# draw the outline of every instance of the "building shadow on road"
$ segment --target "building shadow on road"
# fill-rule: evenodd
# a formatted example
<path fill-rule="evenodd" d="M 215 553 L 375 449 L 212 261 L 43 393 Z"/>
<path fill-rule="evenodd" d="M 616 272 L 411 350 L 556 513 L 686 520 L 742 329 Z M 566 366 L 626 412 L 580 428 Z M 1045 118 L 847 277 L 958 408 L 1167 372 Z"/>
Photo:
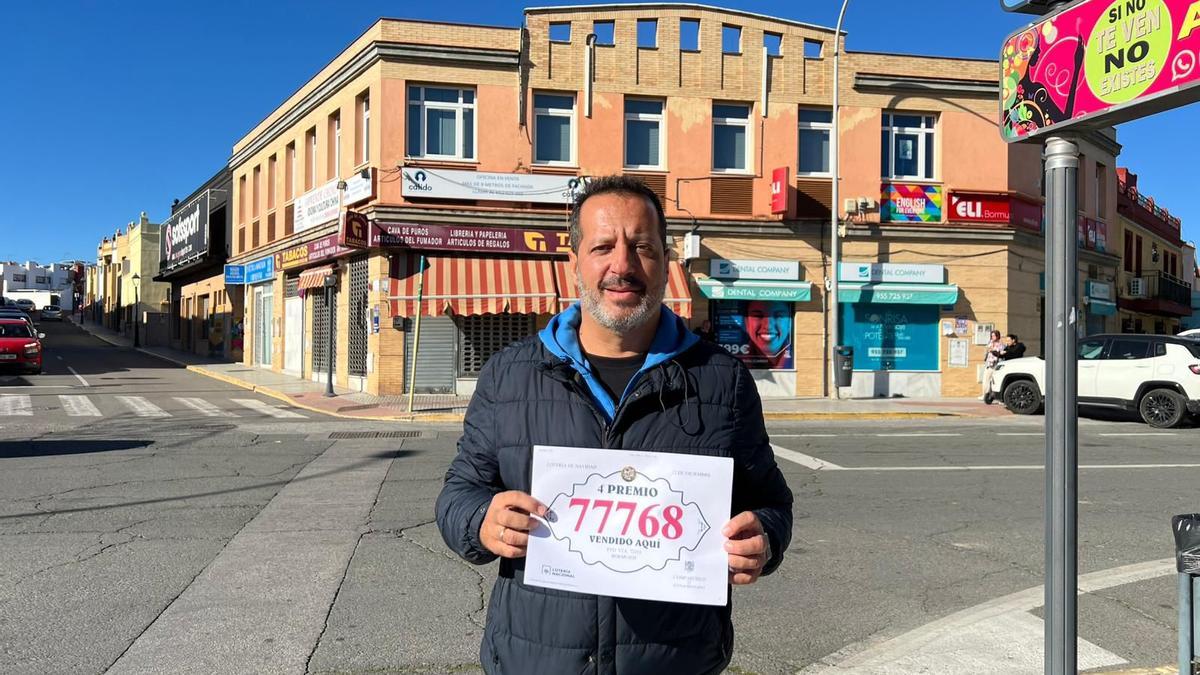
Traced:
<path fill-rule="evenodd" d="M 0 441 L 0 459 L 37 457 L 82 454 L 125 450 L 149 447 L 153 442 L 148 440 L 97 440 L 16 440 Z"/>
<path fill-rule="evenodd" d="M 265 482 L 234 488 L 201 492 L 170 497 L 128 501 L 103 505 L 28 512 L 0 515 L 0 521 L 10 520 L 26 517 L 44 517 L 52 515 L 100 511 L 120 508 L 187 501 L 193 499 L 232 494 L 270 487 L 282 487 L 291 483 L 299 483 L 358 469 L 377 461 L 402 459 L 425 452 L 420 450 L 395 449 L 376 452 L 361 460 L 337 469 L 315 473 L 290 479 Z M 0 443 L 2 449 L 5 443 Z M 149 445 L 149 441 L 142 444 Z"/>

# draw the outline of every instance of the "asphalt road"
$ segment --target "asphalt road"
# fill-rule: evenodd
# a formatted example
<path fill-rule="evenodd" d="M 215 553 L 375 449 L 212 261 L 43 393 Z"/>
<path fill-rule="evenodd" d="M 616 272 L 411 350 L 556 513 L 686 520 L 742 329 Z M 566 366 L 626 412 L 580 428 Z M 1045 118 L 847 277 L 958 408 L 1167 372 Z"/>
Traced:
<path fill-rule="evenodd" d="M 67 325 L 47 325 L 47 374 L 0 381 L 0 494 L 0 673 L 284 672 L 357 673 L 475 672 L 487 596 L 497 567 L 465 565 L 446 550 L 432 520 L 433 503 L 460 431 L 455 425 L 414 426 L 323 418 L 95 340 Z M 999 421 L 941 420 L 771 424 L 772 439 L 797 502 L 793 545 L 778 573 L 734 594 L 737 641 L 731 673 L 857 672 L 1040 673 L 1043 475 L 1040 418 L 1003 418 Z M 1085 420 L 1081 423 L 1080 570 L 1089 591 L 1080 597 L 1081 663 L 1109 669 L 1174 662 L 1176 616 L 1170 515 L 1200 510 L 1194 494 L 1200 467 L 1194 428 L 1158 433 L 1136 423 Z"/>

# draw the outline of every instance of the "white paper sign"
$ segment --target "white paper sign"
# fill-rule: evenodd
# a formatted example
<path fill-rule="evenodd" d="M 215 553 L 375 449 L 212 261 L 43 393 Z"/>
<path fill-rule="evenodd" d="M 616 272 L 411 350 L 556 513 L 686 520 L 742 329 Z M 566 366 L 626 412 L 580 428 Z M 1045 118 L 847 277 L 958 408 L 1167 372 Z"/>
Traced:
<path fill-rule="evenodd" d="M 541 446 L 533 447 L 532 495 L 550 508 L 546 517 L 530 535 L 524 580 L 527 584 L 591 594 L 693 604 L 726 605 L 728 598 L 728 559 L 721 530 L 730 517 L 733 459 L 681 454 Z"/>

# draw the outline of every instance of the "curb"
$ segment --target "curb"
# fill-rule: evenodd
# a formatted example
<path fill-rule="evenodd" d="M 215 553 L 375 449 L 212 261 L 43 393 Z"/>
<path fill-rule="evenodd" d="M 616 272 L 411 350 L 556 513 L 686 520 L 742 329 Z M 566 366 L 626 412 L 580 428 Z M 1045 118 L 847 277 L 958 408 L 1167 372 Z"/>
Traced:
<path fill-rule="evenodd" d="M 937 412 L 863 412 L 859 413 L 845 412 L 815 412 L 809 413 L 767 412 L 763 414 L 765 420 L 788 421 L 852 420 L 893 420 L 916 419 L 931 419 L 947 417 L 974 417 L 976 416 L 957 413 Z"/>

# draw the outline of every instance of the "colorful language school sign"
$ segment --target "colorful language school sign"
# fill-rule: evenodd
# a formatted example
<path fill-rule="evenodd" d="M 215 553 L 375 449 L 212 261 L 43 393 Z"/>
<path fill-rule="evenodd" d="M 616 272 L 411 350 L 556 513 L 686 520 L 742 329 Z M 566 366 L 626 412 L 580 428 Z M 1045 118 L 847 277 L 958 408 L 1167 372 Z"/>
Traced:
<path fill-rule="evenodd" d="M 1096 128 L 1127 121 L 1200 100 L 1200 0 L 1086 0 L 1007 38 L 1001 52 L 1001 134 L 1009 142 L 1038 136 L 1063 125 Z"/>
<path fill-rule="evenodd" d="M 942 218 L 943 194 L 942 187 L 929 185 L 915 184 L 885 183 L 882 190 L 882 219 L 886 222 L 941 222 Z"/>

